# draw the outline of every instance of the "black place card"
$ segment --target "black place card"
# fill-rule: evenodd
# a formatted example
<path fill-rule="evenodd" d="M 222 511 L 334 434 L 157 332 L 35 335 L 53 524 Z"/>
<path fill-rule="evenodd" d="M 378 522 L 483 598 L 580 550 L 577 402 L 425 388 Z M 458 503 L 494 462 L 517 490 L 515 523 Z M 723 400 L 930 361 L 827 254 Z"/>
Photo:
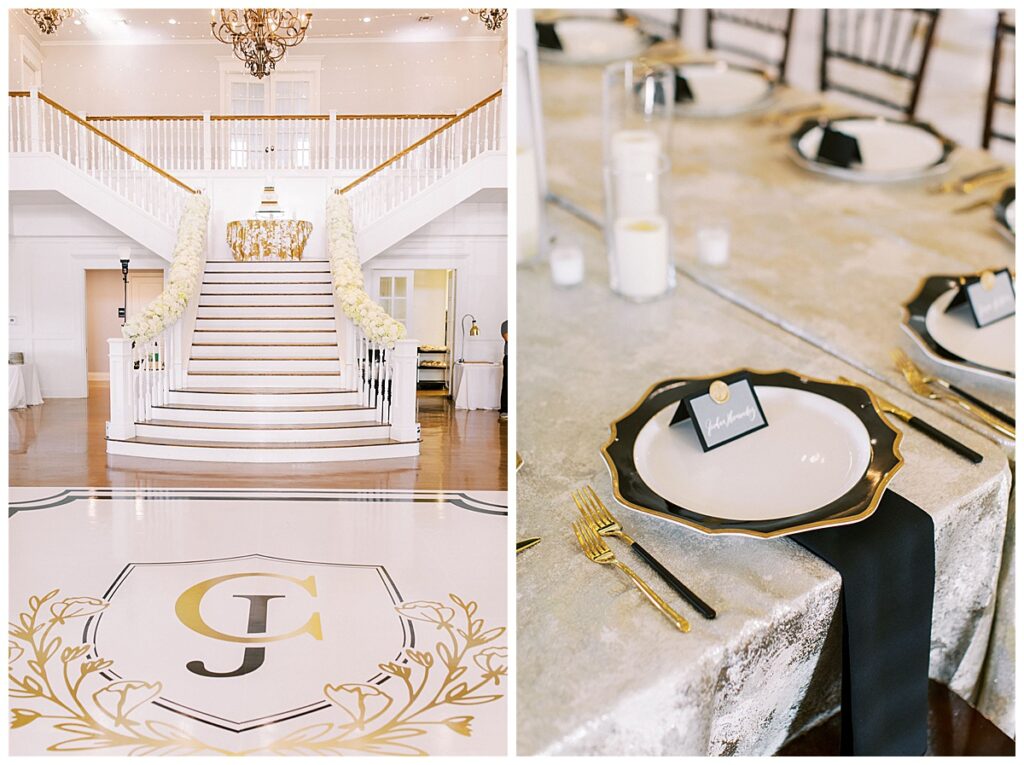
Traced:
<path fill-rule="evenodd" d="M 563 46 L 556 31 L 554 22 L 536 22 L 537 38 L 537 43 L 538 47 L 556 50 L 562 50 Z"/>
<path fill-rule="evenodd" d="M 686 78 L 677 73 L 675 79 L 675 103 L 686 103 L 693 102 L 695 98 Z"/>
<path fill-rule="evenodd" d="M 834 129 L 828 125 L 823 125 L 822 130 L 822 136 L 817 155 L 817 160 L 842 167 L 849 167 L 854 163 L 862 163 L 858 140 L 853 136 Z"/>
<path fill-rule="evenodd" d="M 682 400 L 669 426 L 691 419 L 702 448 L 706 452 L 769 426 L 764 413 L 750 380 L 743 374 L 709 382 L 706 388 Z"/>
<path fill-rule="evenodd" d="M 960 308 L 965 305 L 969 307 L 973 319 L 977 327 L 981 328 L 1015 315 L 1015 292 L 1013 278 L 1008 267 L 998 271 L 985 271 L 978 275 L 963 279 L 958 293 L 946 308 L 946 313 Z"/>

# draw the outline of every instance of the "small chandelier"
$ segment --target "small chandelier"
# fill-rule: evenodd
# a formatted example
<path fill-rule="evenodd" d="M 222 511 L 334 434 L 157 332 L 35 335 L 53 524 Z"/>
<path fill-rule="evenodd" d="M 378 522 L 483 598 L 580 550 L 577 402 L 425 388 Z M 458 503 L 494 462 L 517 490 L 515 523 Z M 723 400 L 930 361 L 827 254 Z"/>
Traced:
<path fill-rule="evenodd" d="M 289 9 L 261 9 L 222 9 L 213 12 L 211 27 L 214 38 L 221 42 L 232 45 L 235 56 L 243 62 L 254 77 L 260 79 L 271 74 L 277 64 L 284 56 L 286 49 L 302 42 L 313 14 L 308 12 L 301 16 Z"/>
<path fill-rule="evenodd" d="M 48 35 L 53 34 L 63 21 L 73 15 L 75 9 L 65 8 L 46 8 L 42 9 L 25 9 L 25 12 L 32 17 L 38 26 L 41 32 Z"/>
<path fill-rule="evenodd" d="M 469 9 L 470 13 L 478 15 L 488 31 L 496 31 L 500 29 L 503 23 L 507 18 L 508 14 L 507 9 Z"/>

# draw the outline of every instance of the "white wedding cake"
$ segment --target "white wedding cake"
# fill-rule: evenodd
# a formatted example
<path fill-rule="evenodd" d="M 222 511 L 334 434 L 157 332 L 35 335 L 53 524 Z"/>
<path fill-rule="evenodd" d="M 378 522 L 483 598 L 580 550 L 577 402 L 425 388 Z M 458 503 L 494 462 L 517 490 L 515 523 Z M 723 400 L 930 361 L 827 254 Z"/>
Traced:
<path fill-rule="evenodd" d="M 256 219 L 281 219 L 286 217 L 285 212 L 280 206 L 277 198 L 277 194 L 274 186 L 264 186 L 260 205 L 255 214 Z"/>

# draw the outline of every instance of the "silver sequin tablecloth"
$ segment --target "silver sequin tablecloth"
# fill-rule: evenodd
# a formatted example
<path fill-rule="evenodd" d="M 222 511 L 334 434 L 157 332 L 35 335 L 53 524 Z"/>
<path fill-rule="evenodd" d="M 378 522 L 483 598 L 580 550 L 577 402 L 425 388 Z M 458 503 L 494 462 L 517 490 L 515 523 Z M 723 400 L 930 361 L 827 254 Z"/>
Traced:
<path fill-rule="evenodd" d="M 518 286 L 517 441 L 524 462 L 517 479 L 518 537 L 542 536 L 541 544 L 517 557 L 518 750 L 520 754 L 772 754 L 788 739 L 838 706 L 841 636 L 836 612 L 841 578 L 832 568 L 791 541 L 710 536 L 615 505 L 599 447 L 608 437 L 610 422 L 630 408 L 651 383 L 676 374 L 704 375 L 746 366 L 764 370 L 786 368 L 829 379 L 842 375 L 871 384 L 884 396 L 924 417 L 986 456 L 977 467 L 908 429 L 901 446 L 907 463 L 890 486 L 930 513 L 935 521 L 937 568 L 930 675 L 962 693 L 972 692 L 980 680 L 992 623 L 1010 486 L 1009 464 L 999 446 L 686 278 L 672 296 L 646 305 L 629 304 L 607 290 L 603 250 L 597 232 L 556 211 L 554 225 L 561 232 L 572 229 L 586 249 L 588 275 L 584 285 L 567 291 L 552 287 L 543 265 L 520 268 Z M 568 492 L 590 482 L 629 531 L 720 612 L 710 623 L 685 608 L 694 630 L 680 635 L 619 574 L 585 560 L 568 526 L 576 514 Z M 637 562 L 636 569 L 657 584 L 650 569 Z"/>

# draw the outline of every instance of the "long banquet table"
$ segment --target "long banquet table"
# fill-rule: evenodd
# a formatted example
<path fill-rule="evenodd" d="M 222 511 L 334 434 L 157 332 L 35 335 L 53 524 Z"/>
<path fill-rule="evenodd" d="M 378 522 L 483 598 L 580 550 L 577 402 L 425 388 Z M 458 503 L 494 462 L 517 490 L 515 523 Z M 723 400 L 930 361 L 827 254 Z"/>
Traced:
<path fill-rule="evenodd" d="M 653 381 L 679 374 L 702 375 L 744 366 L 762 369 L 789 368 L 820 377 L 857 379 L 986 455 L 976 467 L 904 426 L 905 465 L 890 487 L 931 513 L 936 527 L 936 589 L 930 675 L 970 700 L 982 700 L 1012 735 L 1012 570 L 1000 565 L 1014 553 L 1007 531 L 1012 443 L 998 443 L 943 407 L 911 397 L 887 358 L 889 347 L 912 348 L 899 329 L 899 306 L 927 273 L 975 270 L 1012 261 L 1012 253 L 976 212 L 936 227 L 936 217 L 962 199 L 927 196 L 920 183 L 888 188 L 858 187 L 815 178 L 789 163 L 779 129 L 754 128 L 744 119 L 677 124 L 673 151 L 676 248 L 682 273 L 675 295 L 647 305 L 628 304 L 609 293 L 601 233 L 556 210 L 552 229 L 576 237 L 586 249 L 588 274 L 582 288 L 554 289 L 542 265 L 519 269 L 517 389 L 518 443 L 525 462 L 518 479 L 518 535 L 545 539 L 518 559 L 518 750 L 524 754 L 768 754 L 837 707 L 840 639 L 835 612 L 841 580 L 834 570 L 790 541 L 708 537 L 660 519 L 618 508 L 620 519 L 679 576 L 720 610 L 713 623 L 694 616 L 691 634 L 676 635 L 627 583 L 584 559 L 571 535 L 569 491 L 590 482 L 613 509 L 610 479 L 599 453 L 611 421 L 626 411 Z M 601 210 L 599 69 L 541 67 L 551 189 L 595 214 Z M 732 259 L 725 269 L 704 269 L 689 255 L 689 236 L 703 209 L 732 219 Z M 979 152 L 960 151 L 953 171 L 960 175 L 991 161 Z M 1012 393 L 984 384 L 973 389 L 1012 412 Z M 812 100 L 808 95 L 785 94 L 792 101 Z"/>

